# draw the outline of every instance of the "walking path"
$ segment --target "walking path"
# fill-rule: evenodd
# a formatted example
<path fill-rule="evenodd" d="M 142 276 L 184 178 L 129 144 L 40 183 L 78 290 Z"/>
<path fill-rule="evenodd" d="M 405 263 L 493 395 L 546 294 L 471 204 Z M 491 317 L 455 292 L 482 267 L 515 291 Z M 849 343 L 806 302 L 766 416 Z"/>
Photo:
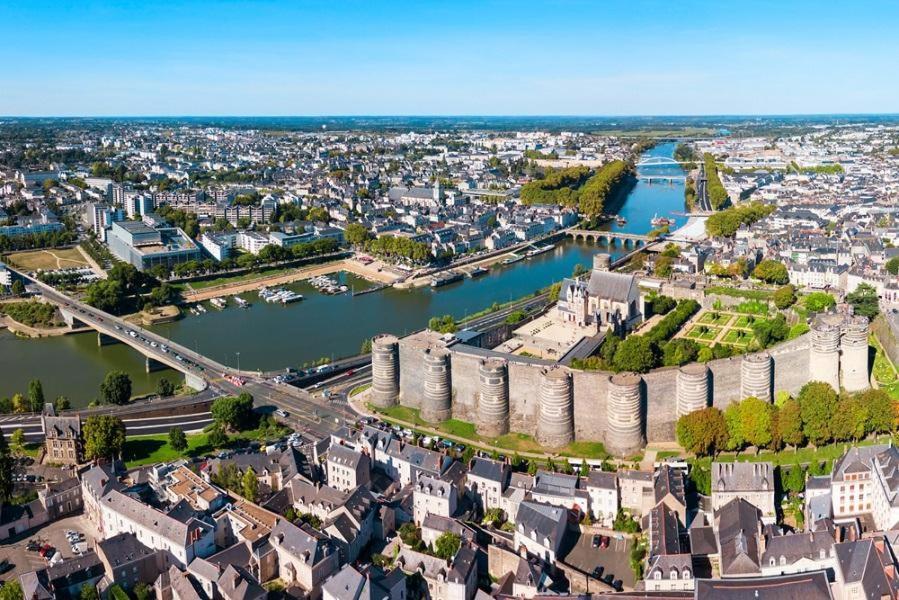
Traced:
<path fill-rule="evenodd" d="M 107 273 L 80 245 L 76 246 L 76 247 L 79 252 L 98 276 L 104 279 L 108 278 L 107 277 Z"/>

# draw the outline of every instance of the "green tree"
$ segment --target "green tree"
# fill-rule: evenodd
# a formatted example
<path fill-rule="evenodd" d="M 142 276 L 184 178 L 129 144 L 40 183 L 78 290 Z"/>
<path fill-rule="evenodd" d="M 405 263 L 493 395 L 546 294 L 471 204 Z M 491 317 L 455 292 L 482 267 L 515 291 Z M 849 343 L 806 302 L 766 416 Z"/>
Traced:
<path fill-rule="evenodd" d="M 11 284 L 11 291 L 14 296 L 20 297 L 24 295 L 26 291 L 25 287 L 21 280 L 17 279 Z"/>
<path fill-rule="evenodd" d="M 461 538 L 457 535 L 447 530 L 435 540 L 433 549 L 436 556 L 445 560 L 451 560 L 459 550 L 461 546 Z"/>
<path fill-rule="evenodd" d="M 663 356 L 663 364 L 666 366 L 678 366 L 693 362 L 697 359 L 700 347 L 697 343 L 692 340 L 684 338 L 680 338 L 669 341 L 664 345 Z"/>
<path fill-rule="evenodd" d="M 185 434 L 182 428 L 178 427 L 171 427 L 168 433 L 169 443 L 171 448 L 180 453 L 183 453 L 188 447 L 188 442 Z"/>
<path fill-rule="evenodd" d="M 805 436 L 803 432 L 801 414 L 801 409 L 799 401 L 791 397 L 786 399 L 780 407 L 775 411 L 772 426 L 772 437 L 773 445 L 778 448 L 788 445 L 798 447 L 804 444 L 805 440 Z"/>
<path fill-rule="evenodd" d="M 725 448 L 728 440 L 727 426 L 722 411 L 715 407 L 709 407 L 689 413 L 680 417 L 677 422 L 676 431 L 678 443 L 686 450 L 700 456 L 712 455 Z"/>
<path fill-rule="evenodd" d="M 252 467 L 249 467 L 243 475 L 242 480 L 242 495 L 251 502 L 257 502 L 258 494 L 259 483 L 255 472 Z"/>
<path fill-rule="evenodd" d="M 173 395 L 175 391 L 175 386 L 172 382 L 165 378 L 161 378 L 158 382 L 156 388 L 156 394 L 161 397 L 168 397 Z"/>
<path fill-rule="evenodd" d="M 733 402 L 725 409 L 724 414 L 728 435 L 728 440 L 726 446 L 726 450 L 739 451 L 747 444 L 743 430 L 743 425 L 742 412 L 740 408 L 740 402 Z"/>
<path fill-rule="evenodd" d="M 453 333 L 457 331 L 458 327 L 454 319 L 451 315 L 444 315 L 441 317 L 432 317 L 428 323 L 428 328 L 439 333 Z"/>
<path fill-rule="evenodd" d="M 773 406 L 769 403 L 755 397 L 748 397 L 739 403 L 742 433 L 747 443 L 760 449 L 769 447 L 772 441 L 772 422 Z"/>
<path fill-rule="evenodd" d="M 350 223 L 346 228 L 344 232 L 344 238 L 346 242 L 354 246 L 360 246 L 365 244 L 371 237 L 369 230 L 359 223 Z"/>
<path fill-rule="evenodd" d="M 420 531 L 413 522 L 407 522 L 400 526 L 398 533 L 404 545 L 413 548 L 419 547 L 422 543 Z"/>
<path fill-rule="evenodd" d="M 25 436 L 22 428 L 16 428 L 10 436 L 9 447 L 10 449 L 15 456 L 21 456 L 24 454 L 25 446 Z"/>
<path fill-rule="evenodd" d="M 110 371 L 105 377 L 100 387 L 100 398 L 104 404 L 121 405 L 125 405 L 130 401 L 132 390 L 132 383 L 129 375 L 122 371 Z"/>
<path fill-rule="evenodd" d="M 6 502 L 11 498 L 13 490 L 12 472 L 13 470 L 13 458 L 11 455 L 9 446 L 4 435 L 0 431 L 0 503 Z"/>
<path fill-rule="evenodd" d="M 783 310 L 793 305 L 796 301 L 795 285 L 787 284 L 777 289 L 772 296 L 773 302 L 777 308 Z"/>
<path fill-rule="evenodd" d="M 882 389 L 873 389 L 859 393 L 856 397 L 867 408 L 868 420 L 866 431 L 874 433 L 887 433 L 893 431 L 896 427 L 896 422 L 899 405 L 887 392 Z"/>
<path fill-rule="evenodd" d="M 13 412 L 18 413 L 24 413 L 29 412 L 30 408 L 30 403 L 21 393 L 17 393 L 12 396 L 11 405 Z"/>
<path fill-rule="evenodd" d="M 29 382 L 28 389 L 28 398 L 31 412 L 41 412 L 45 402 L 41 381 L 37 379 L 34 379 Z"/>
<path fill-rule="evenodd" d="M 59 395 L 56 399 L 53 404 L 56 412 L 59 413 L 64 410 L 67 410 L 71 408 L 71 404 L 68 398 L 63 395 Z"/>
<path fill-rule="evenodd" d="M 805 471 L 800 464 L 795 464 L 789 468 L 780 467 L 781 486 L 784 491 L 789 493 L 796 494 L 803 492 L 805 488 Z"/>
<path fill-rule="evenodd" d="M 660 255 L 655 259 L 653 268 L 654 274 L 658 277 L 667 278 L 672 274 L 673 270 L 674 258 L 664 255 Z"/>
<path fill-rule="evenodd" d="M 831 424 L 837 404 L 837 394 L 826 382 L 812 381 L 803 386 L 798 396 L 803 432 L 808 441 L 817 446 L 832 440 Z"/>
<path fill-rule="evenodd" d="M 619 344 L 614 356 L 614 365 L 617 371 L 632 371 L 638 373 L 645 373 L 657 365 L 658 361 L 656 346 L 647 338 L 640 335 L 631 335 Z"/>
<path fill-rule="evenodd" d="M 228 436 L 223 426 L 219 423 L 215 423 L 208 433 L 208 443 L 214 448 L 221 448 L 227 445 L 229 441 Z"/>
<path fill-rule="evenodd" d="M 0 600 L 24 600 L 24 594 L 20 583 L 18 579 L 12 578 L 3 585 L 0 589 Z"/>
<path fill-rule="evenodd" d="M 887 263 L 886 261 L 885 268 L 890 274 L 894 275 L 899 275 L 899 256 L 888 259 Z"/>
<path fill-rule="evenodd" d="M 803 303 L 807 309 L 813 312 L 822 312 L 834 306 L 836 302 L 833 296 L 826 292 L 812 292 L 803 298 Z"/>
<path fill-rule="evenodd" d="M 110 415 L 92 415 L 86 420 L 83 428 L 85 444 L 85 455 L 87 459 L 92 460 L 102 458 L 112 459 L 120 455 L 125 443 L 125 427 L 120 418 Z"/>
<path fill-rule="evenodd" d="M 869 432 L 870 417 L 868 404 L 861 398 L 855 395 L 846 395 L 839 399 L 831 424 L 832 433 L 834 438 L 841 441 L 848 440 L 856 441 L 865 437 Z"/>
<path fill-rule="evenodd" d="M 760 262 L 753 271 L 752 276 L 767 283 L 782 285 L 787 284 L 789 280 L 787 269 L 781 262 L 774 260 L 767 259 Z"/>
<path fill-rule="evenodd" d="M 99 595 L 95 586 L 88 583 L 82 585 L 79 596 L 79 600 L 99 600 Z"/>
<path fill-rule="evenodd" d="M 241 431 L 249 427 L 252 423 L 252 415 L 253 399 L 251 395 L 247 393 L 243 393 L 236 397 L 228 397 L 220 398 L 214 401 L 211 407 L 211 414 L 214 420 L 225 428 L 234 431 Z"/>
<path fill-rule="evenodd" d="M 143 582 L 139 582 L 133 587 L 132 592 L 134 596 L 135 600 L 155 600 L 155 593 L 150 586 Z"/>
<path fill-rule="evenodd" d="M 867 317 L 872 321 L 879 313 L 879 301 L 876 288 L 866 283 L 862 283 L 852 292 L 846 295 L 846 302 L 852 306 L 854 314 Z"/>

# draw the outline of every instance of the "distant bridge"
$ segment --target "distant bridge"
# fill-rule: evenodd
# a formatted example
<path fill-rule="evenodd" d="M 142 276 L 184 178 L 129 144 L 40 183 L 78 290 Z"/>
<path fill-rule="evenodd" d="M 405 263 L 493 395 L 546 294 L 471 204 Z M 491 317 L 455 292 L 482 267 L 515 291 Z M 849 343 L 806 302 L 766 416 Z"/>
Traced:
<path fill-rule="evenodd" d="M 567 231 L 567 235 L 577 241 L 591 241 L 598 244 L 605 244 L 609 246 L 619 245 L 626 248 L 639 248 L 659 239 L 661 236 L 657 238 L 651 238 L 646 235 L 607 231 L 601 231 L 577 229 L 571 229 Z"/>
<path fill-rule="evenodd" d="M 670 183 L 682 181 L 686 181 L 686 176 L 682 175 L 656 175 L 638 174 L 637 177 L 639 180 L 646 181 L 649 183 L 661 182 Z"/>
<path fill-rule="evenodd" d="M 667 166 L 676 165 L 681 166 L 691 164 L 695 164 L 696 161 L 679 161 L 671 157 L 657 156 L 653 156 L 645 158 L 634 164 L 636 167 L 661 166 Z"/>

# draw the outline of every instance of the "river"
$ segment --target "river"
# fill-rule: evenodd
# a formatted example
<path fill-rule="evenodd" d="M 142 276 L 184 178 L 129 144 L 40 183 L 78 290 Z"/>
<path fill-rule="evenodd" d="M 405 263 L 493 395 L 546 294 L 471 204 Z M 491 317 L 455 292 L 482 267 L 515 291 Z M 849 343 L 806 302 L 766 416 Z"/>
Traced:
<path fill-rule="evenodd" d="M 325 357 L 332 359 L 357 353 L 364 339 L 382 331 L 402 335 L 425 326 L 430 316 L 450 314 L 458 319 L 496 303 L 505 302 L 525 295 L 570 275 L 577 264 L 590 266 L 593 254 L 606 248 L 592 244 L 560 241 L 553 251 L 507 266 L 495 265 L 488 274 L 475 279 L 468 279 L 436 289 L 422 288 L 407 290 L 388 289 L 360 296 L 319 294 L 311 285 L 301 282 L 286 287 L 304 295 L 305 300 L 285 306 L 262 302 L 254 292 L 241 296 L 252 304 L 243 310 L 230 301 L 228 308 L 218 311 L 207 304 L 208 312 L 156 327 L 155 331 L 223 363 L 246 369 L 274 369 L 296 366 Z M 0 397 L 26 390 L 29 379 L 41 378 L 48 399 L 63 393 L 78 407 L 96 396 L 99 384 L 108 369 L 121 369 L 132 375 L 135 393 L 150 393 L 161 376 L 176 380 L 180 375 L 172 372 L 145 373 L 142 355 L 122 345 L 97 347 L 94 333 L 35 340 L 19 340 L 5 331 L 0 332 Z M 683 184 L 637 182 L 626 196 L 606 209 L 625 218 L 625 225 L 609 224 L 610 229 L 631 233 L 647 233 L 654 214 L 672 217 L 671 212 L 683 210 Z M 674 144 L 664 143 L 649 150 L 644 156 L 673 156 Z M 340 273 L 339 280 L 358 290 L 370 285 L 350 274 Z M 680 166 L 647 167 L 647 174 L 681 174 Z M 687 220 L 683 217 L 675 217 L 677 227 Z"/>

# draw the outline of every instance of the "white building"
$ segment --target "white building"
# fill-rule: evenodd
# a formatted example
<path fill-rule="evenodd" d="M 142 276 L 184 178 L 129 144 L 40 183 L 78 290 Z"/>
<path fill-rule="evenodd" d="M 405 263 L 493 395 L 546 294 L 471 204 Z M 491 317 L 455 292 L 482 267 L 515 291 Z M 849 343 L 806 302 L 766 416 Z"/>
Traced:
<path fill-rule="evenodd" d="M 444 517 L 451 517 L 455 512 L 457 505 L 457 499 L 458 491 L 453 484 L 444 480 L 426 475 L 421 475 L 413 489 L 413 519 L 417 525 L 421 525 L 428 513 Z"/>

